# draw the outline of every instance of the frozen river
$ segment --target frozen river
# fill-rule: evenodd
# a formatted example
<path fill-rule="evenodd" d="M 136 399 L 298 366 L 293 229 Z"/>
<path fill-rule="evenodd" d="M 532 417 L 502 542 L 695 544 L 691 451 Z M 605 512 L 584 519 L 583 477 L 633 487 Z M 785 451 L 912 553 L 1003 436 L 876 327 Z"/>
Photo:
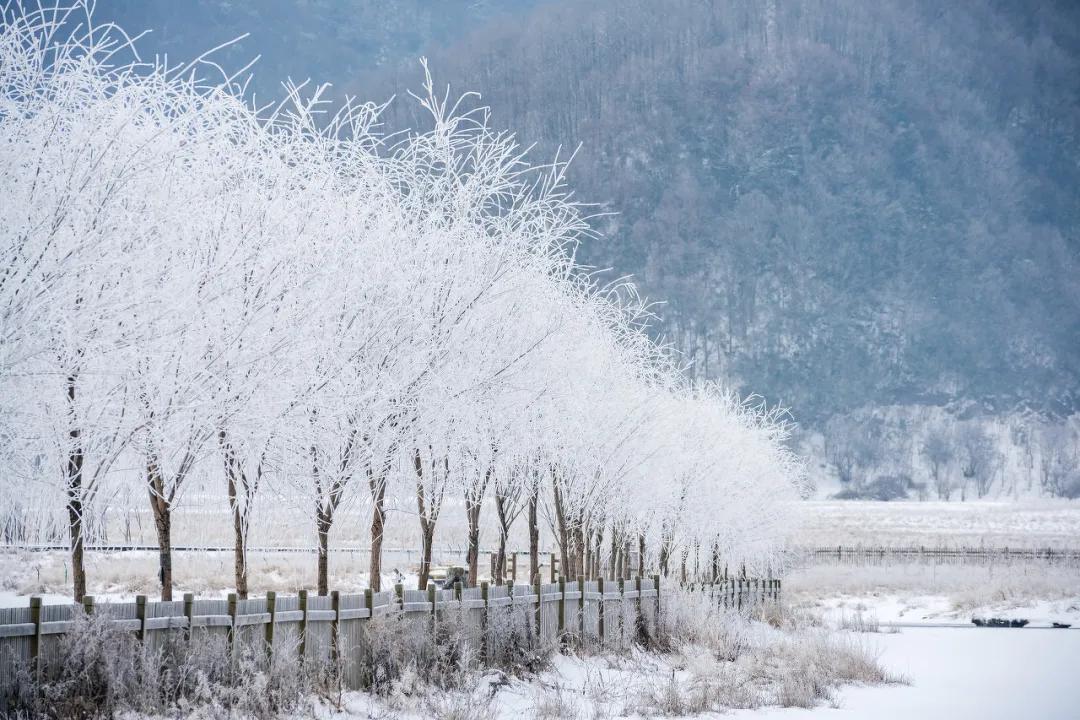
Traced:
<path fill-rule="evenodd" d="M 1080 717 L 1080 630 L 906 628 L 900 633 L 862 636 L 880 647 L 882 663 L 892 672 L 905 674 L 911 685 L 844 689 L 839 693 L 840 708 L 792 709 L 737 712 L 734 716 L 743 719 L 774 717 L 795 720 L 802 718 L 849 720 L 938 720 L 1075 720 Z"/>

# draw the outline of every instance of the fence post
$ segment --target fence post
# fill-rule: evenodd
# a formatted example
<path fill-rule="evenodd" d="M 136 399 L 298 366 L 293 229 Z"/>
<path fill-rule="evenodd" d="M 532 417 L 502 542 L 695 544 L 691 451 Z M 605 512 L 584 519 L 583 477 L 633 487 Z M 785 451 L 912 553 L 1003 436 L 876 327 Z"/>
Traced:
<path fill-rule="evenodd" d="M 558 581 L 558 591 L 560 595 L 558 609 L 557 632 L 561 640 L 565 634 L 565 603 L 566 583 L 565 579 L 560 577 Z"/>
<path fill-rule="evenodd" d="M 187 631 L 187 640 L 190 642 L 193 636 L 194 628 L 193 624 L 194 612 L 194 597 L 193 593 L 184 593 L 183 598 L 183 610 L 184 614 L 187 619 L 188 628 Z"/>
<path fill-rule="evenodd" d="M 137 595 L 135 600 L 136 606 L 136 616 L 139 622 L 139 628 L 137 632 L 138 641 L 142 642 L 145 640 L 146 624 L 146 611 L 147 595 Z"/>
<path fill-rule="evenodd" d="M 339 638 L 340 606 L 340 594 L 338 590 L 333 590 L 330 595 L 331 599 L 331 608 L 334 613 L 334 617 L 331 622 L 331 627 L 330 631 L 331 639 L 331 660 L 336 673 L 339 666 L 340 658 Z"/>
<path fill-rule="evenodd" d="M 483 606 L 481 615 L 480 648 L 480 658 L 482 663 L 486 662 L 487 656 L 488 607 L 489 591 L 490 583 L 485 581 L 480 583 L 481 595 Z"/>
<path fill-rule="evenodd" d="M 228 613 L 230 617 L 230 625 L 227 637 L 229 648 L 230 657 L 234 659 L 236 655 L 237 635 L 238 597 L 236 593 L 230 593 L 227 595 L 228 609 Z"/>
<path fill-rule="evenodd" d="M 656 592 L 656 607 L 655 622 L 656 626 L 654 630 L 655 632 L 659 632 L 660 615 L 660 574 L 655 574 L 652 576 L 654 588 Z"/>
<path fill-rule="evenodd" d="M 83 599 L 83 609 L 85 614 L 89 616 L 93 614 L 95 603 L 94 597 L 90 595 L 86 595 Z"/>
<path fill-rule="evenodd" d="M 511 576 L 510 579 L 511 583 L 517 580 L 517 552 L 515 551 L 510 554 L 510 572 Z"/>
<path fill-rule="evenodd" d="M 619 623 L 620 637 L 625 636 L 625 614 L 626 610 L 625 605 L 625 578 L 619 578 L 617 583 L 618 591 L 620 595 L 619 605 L 620 611 L 618 621 Z"/>
<path fill-rule="evenodd" d="M 299 610 L 303 613 L 300 626 L 300 633 L 299 652 L 300 662 L 303 663 L 306 657 L 307 636 L 308 624 L 308 589 L 300 589 L 298 595 L 298 600 Z"/>
<path fill-rule="evenodd" d="M 41 618 L 42 604 L 43 600 L 41 596 L 32 596 L 29 601 L 30 605 L 30 620 L 35 626 L 34 633 L 30 638 L 30 652 L 32 668 L 33 668 L 36 680 L 40 681 L 41 673 L 40 645 L 41 635 Z"/>
<path fill-rule="evenodd" d="M 400 609 L 403 610 L 404 608 L 404 587 L 402 583 L 397 583 L 394 587 L 395 597 Z"/>
<path fill-rule="evenodd" d="M 585 615 L 584 611 L 585 605 L 585 590 L 584 586 L 585 580 L 583 574 L 576 577 L 579 594 L 578 601 L 578 621 L 579 643 L 583 646 L 585 639 Z"/>
<path fill-rule="evenodd" d="M 536 635 L 539 642 L 542 642 L 542 613 L 543 603 L 542 584 L 540 580 L 540 575 L 538 572 L 534 584 L 534 592 L 537 598 L 537 602 L 535 615 L 536 625 Z"/>
<path fill-rule="evenodd" d="M 274 640 L 276 621 L 276 591 L 267 591 L 266 596 L 266 609 L 270 616 L 270 620 L 265 626 L 265 645 L 268 659 L 268 663 L 272 662 Z"/>
<path fill-rule="evenodd" d="M 427 587 L 427 599 L 431 606 L 431 617 L 432 643 L 437 645 L 437 630 L 438 626 L 437 607 L 436 586 L 434 582 L 429 580 Z"/>
<path fill-rule="evenodd" d="M 603 648 L 605 631 L 604 595 L 604 578 L 600 577 L 598 580 L 598 588 L 600 596 L 599 605 L 598 623 L 599 635 L 599 646 Z"/>

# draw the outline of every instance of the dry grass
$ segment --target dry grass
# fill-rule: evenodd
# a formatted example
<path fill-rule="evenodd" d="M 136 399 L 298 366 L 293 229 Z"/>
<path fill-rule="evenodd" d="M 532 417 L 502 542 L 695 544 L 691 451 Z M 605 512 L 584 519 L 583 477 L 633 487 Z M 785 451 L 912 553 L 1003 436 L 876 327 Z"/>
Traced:
<path fill-rule="evenodd" d="M 122 716 L 177 716 L 209 719 L 241 717 L 266 720 L 297 711 L 328 691 L 327 677 L 312 672 L 299 662 L 297 646 L 276 648 L 270 663 L 265 654 L 238 648 L 231 653 L 223 634 L 196 632 L 190 641 L 178 632 L 156 649 L 138 642 L 132 632 L 119 628 L 105 615 L 77 614 L 72 628 L 61 637 L 58 654 L 52 663 L 40 668 L 40 677 L 35 677 L 27 667 L 21 668 L 17 681 L 17 693 L 9 710 L 14 716 L 55 720 L 107 718 Z"/>
<path fill-rule="evenodd" d="M 904 682 L 903 678 L 891 675 L 881 666 L 872 647 L 861 638 L 833 633 L 821 627 L 818 619 L 775 606 L 758 609 L 756 620 L 717 608 L 696 594 L 670 593 L 661 620 L 661 636 L 669 649 L 667 673 L 646 673 L 647 680 L 641 684 L 631 710 L 643 715 L 675 716 L 777 705 L 784 707 L 812 707 L 822 703 L 836 704 L 836 689 L 847 684 L 875 684 Z"/>
<path fill-rule="evenodd" d="M 860 567 L 821 565 L 793 571 L 785 581 L 785 595 L 793 605 L 813 608 L 839 596 L 896 596 L 900 598 L 943 597 L 954 613 L 965 614 L 976 608 L 991 607 L 1020 607 L 1041 601 L 1080 602 L 1080 569 L 1031 563 L 1017 563 L 1007 566 L 988 567 L 945 565 L 902 564 Z"/>

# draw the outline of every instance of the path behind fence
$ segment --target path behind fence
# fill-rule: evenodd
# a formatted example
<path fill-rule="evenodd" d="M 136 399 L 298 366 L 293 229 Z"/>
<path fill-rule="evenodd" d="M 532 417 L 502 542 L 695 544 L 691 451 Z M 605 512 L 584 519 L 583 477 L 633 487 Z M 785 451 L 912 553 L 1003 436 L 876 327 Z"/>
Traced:
<path fill-rule="evenodd" d="M 854 546 L 820 546 L 795 549 L 791 553 L 794 564 L 819 565 L 881 566 L 896 564 L 951 565 L 968 566 L 987 566 L 1025 564 L 1037 564 L 1062 567 L 1080 568 L 1080 549 L 1042 548 L 974 547 L 876 547 Z"/>

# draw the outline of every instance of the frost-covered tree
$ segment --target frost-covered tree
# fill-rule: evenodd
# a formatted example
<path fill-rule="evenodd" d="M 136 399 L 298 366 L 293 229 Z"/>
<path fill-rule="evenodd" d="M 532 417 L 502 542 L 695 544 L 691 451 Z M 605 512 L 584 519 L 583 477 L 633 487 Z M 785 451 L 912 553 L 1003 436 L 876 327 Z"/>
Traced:
<path fill-rule="evenodd" d="M 264 491 L 313 532 L 317 592 L 328 593 L 334 533 L 347 509 L 370 509 L 370 585 L 378 590 L 388 507 L 415 508 L 420 528 L 420 588 L 426 584 L 446 499 L 465 504 L 470 579 L 476 580 L 484 509 L 493 507 L 499 538 L 497 581 L 505 574 L 508 536 L 515 517 L 526 516 L 532 580 L 538 577 L 542 520 L 553 530 L 566 574 L 626 576 L 654 557 L 667 569 L 673 555 L 698 547 L 734 562 L 765 563 L 782 539 L 803 471 L 786 449 L 783 416 L 739 399 L 719 386 L 688 384 L 675 354 L 649 337 L 650 307 L 624 279 L 605 287 L 573 261 L 575 249 L 593 233 L 586 214 L 566 189 L 564 161 L 534 166 L 512 135 L 493 131 L 486 110 L 438 92 L 429 73 L 415 103 L 425 116 L 418 130 L 389 138 L 377 132 L 382 106 L 349 103 L 327 117 L 322 88 L 290 86 L 285 104 L 260 110 L 243 103 L 241 86 L 210 62 L 181 66 L 119 61 L 132 51 L 119 31 L 67 30 L 67 15 L 15 9 L 0 29 L 0 77 L 8 91 L 0 101 L 0 179 L 16 201 L 2 205 L 1 251 L 8 262 L 0 279 L 0 450 L 5 488 L 30 479 L 41 515 L 61 518 L 70 538 L 76 599 L 87 591 L 81 556 L 92 502 L 107 488 L 113 503 L 147 497 L 158 545 L 162 599 L 172 599 L 174 529 L 193 485 L 216 487 L 233 542 L 235 586 L 241 597 L 250 592 L 247 556 L 251 535 L 269 530 Z"/>
<path fill-rule="evenodd" d="M 944 426 L 937 426 L 931 428 L 927 437 L 922 446 L 922 453 L 929 465 L 932 479 L 938 498 L 946 501 L 950 499 L 954 483 L 950 475 L 949 467 L 954 457 L 954 450 L 950 435 Z"/>

